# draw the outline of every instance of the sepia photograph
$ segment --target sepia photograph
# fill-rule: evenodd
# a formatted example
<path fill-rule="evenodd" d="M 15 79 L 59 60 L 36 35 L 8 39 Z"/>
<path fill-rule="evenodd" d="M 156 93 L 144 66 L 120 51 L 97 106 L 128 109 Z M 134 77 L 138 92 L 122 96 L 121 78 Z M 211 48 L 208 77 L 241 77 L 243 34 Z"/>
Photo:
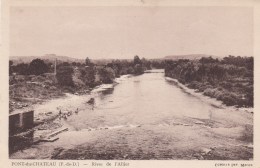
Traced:
<path fill-rule="evenodd" d="M 254 68 L 254 8 L 250 6 L 118 6 L 49 5 L 42 6 L 34 5 L 18 5 L 9 7 L 9 67 L 8 158 L 14 160 L 130 160 L 173 160 L 250 161 L 254 160 Z M 123 167 L 130 163 L 120 162 Z M 140 4 L 146 3 L 141 0 Z"/>

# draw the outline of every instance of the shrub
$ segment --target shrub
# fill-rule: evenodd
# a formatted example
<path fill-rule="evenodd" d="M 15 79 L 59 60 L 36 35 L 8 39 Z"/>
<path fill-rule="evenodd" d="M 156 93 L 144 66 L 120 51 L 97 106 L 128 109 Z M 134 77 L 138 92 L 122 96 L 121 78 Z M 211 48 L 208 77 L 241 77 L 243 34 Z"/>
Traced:
<path fill-rule="evenodd" d="M 81 68 L 80 71 L 80 77 L 85 84 L 90 87 L 94 87 L 96 85 L 95 82 L 95 76 L 96 72 L 93 66 L 92 66 L 85 68 Z"/>
<path fill-rule="evenodd" d="M 74 83 L 72 79 L 73 70 L 72 67 L 68 66 L 60 66 L 57 70 L 56 79 L 57 77 L 58 83 L 62 86 L 74 86 Z"/>
<path fill-rule="evenodd" d="M 33 75 L 40 75 L 44 73 L 48 72 L 48 68 L 47 64 L 45 64 L 43 60 L 39 59 L 34 59 L 29 65 L 29 73 Z"/>
<path fill-rule="evenodd" d="M 136 64 L 134 67 L 134 74 L 139 75 L 144 73 L 144 70 L 141 64 Z"/>
<path fill-rule="evenodd" d="M 127 67 L 127 74 L 134 74 L 134 70 L 133 67 L 129 67 L 128 69 Z"/>
<path fill-rule="evenodd" d="M 228 93 L 221 95 L 220 100 L 222 100 L 224 103 L 225 104 L 229 106 L 236 105 L 238 101 L 238 100 L 235 94 L 229 93 Z"/>
<path fill-rule="evenodd" d="M 115 78 L 115 73 L 113 69 L 109 67 L 106 67 L 99 70 L 100 79 L 102 82 L 103 83 L 108 83 L 106 84 L 110 83 L 113 83 L 113 81 Z"/>
<path fill-rule="evenodd" d="M 13 66 L 13 72 L 15 72 L 21 75 L 28 75 L 29 73 L 28 66 L 30 65 L 23 63 L 19 64 L 15 65 L 17 66 Z"/>

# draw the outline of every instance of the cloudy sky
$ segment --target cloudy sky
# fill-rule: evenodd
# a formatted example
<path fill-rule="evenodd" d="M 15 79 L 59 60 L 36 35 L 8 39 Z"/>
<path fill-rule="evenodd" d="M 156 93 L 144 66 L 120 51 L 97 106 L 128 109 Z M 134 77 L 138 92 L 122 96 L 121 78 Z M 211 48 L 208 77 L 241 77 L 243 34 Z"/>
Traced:
<path fill-rule="evenodd" d="M 77 58 L 131 58 L 135 55 L 148 58 L 158 58 L 170 55 L 195 54 L 210 54 L 219 56 L 234 55 L 246 56 L 253 55 L 253 12 L 252 8 L 242 7 L 12 7 L 10 13 L 10 56 L 26 56 L 51 54 L 64 55 Z"/>

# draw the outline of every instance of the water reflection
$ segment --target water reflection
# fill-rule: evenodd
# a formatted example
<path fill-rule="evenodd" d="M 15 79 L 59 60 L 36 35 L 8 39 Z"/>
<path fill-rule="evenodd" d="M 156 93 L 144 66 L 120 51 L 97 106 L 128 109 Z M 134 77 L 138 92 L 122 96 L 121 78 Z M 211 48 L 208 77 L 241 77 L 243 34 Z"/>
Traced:
<path fill-rule="evenodd" d="M 102 96 L 104 97 L 103 95 L 108 95 L 108 94 L 112 94 L 114 90 L 114 88 L 111 88 L 101 91 L 101 93 L 103 93 L 101 94 L 101 98 Z M 104 94 L 102 95 L 102 94 Z"/>

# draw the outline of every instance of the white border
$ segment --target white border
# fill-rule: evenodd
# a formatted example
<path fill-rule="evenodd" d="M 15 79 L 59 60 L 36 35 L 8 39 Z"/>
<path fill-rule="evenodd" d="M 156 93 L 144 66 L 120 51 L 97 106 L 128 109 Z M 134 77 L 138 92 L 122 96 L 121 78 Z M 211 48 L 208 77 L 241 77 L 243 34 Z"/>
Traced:
<path fill-rule="evenodd" d="M 22 160 L 10 160 L 8 154 L 8 105 L 9 101 L 8 94 L 8 72 L 9 50 L 9 7 L 12 6 L 241 6 L 254 7 L 254 39 L 255 77 L 254 79 L 255 83 L 254 91 L 255 95 L 254 122 L 254 157 L 253 161 L 190 161 L 177 160 L 157 161 L 153 160 L 149 161 L 128 161 L 131 168 L 158 167 L 164 168 L 171 167 L 193 167 L 191 168 L 218 167 L 214 164 L 223 163 L 228 163 L 230 164 L 235 163 L 239 164 L 244 163 L 252 163 L 256 168 L 260 168 L 260 138 L 259 134 L 260 122 L 259 94 L 260 78 L 259 80 L 260 70 L 260 55 L 259 57 L 260 49 L 260 18 L 260 1 L 256 0 L 3 0 L 2 3 L 2 43 L 0 59 L 0 79 L 1 83 L 0 92 L 0 105 L 1 109 L 0 114 L 0 126 L 1 130 L 0 141 L 0 167 L 6 168 L 13 167 L 20 167 L 18 166 L 11 166 L 12 161 L 24 161 Z M 87 163 L 91 164 L 91 160 L 86 161 L 76 161 L 80 163 Z M 33 162 L 36 160 L 24 160 L 27 161 Z M 51 160 L 51 162 L 60 162 Z M 92 166 L 83 166 L 87 168 Z M 230 166 L 221 166 L 224 167 L 232 167 Z M 106 161 L 102 161 L 100 162 L 106 163 Z"/>

